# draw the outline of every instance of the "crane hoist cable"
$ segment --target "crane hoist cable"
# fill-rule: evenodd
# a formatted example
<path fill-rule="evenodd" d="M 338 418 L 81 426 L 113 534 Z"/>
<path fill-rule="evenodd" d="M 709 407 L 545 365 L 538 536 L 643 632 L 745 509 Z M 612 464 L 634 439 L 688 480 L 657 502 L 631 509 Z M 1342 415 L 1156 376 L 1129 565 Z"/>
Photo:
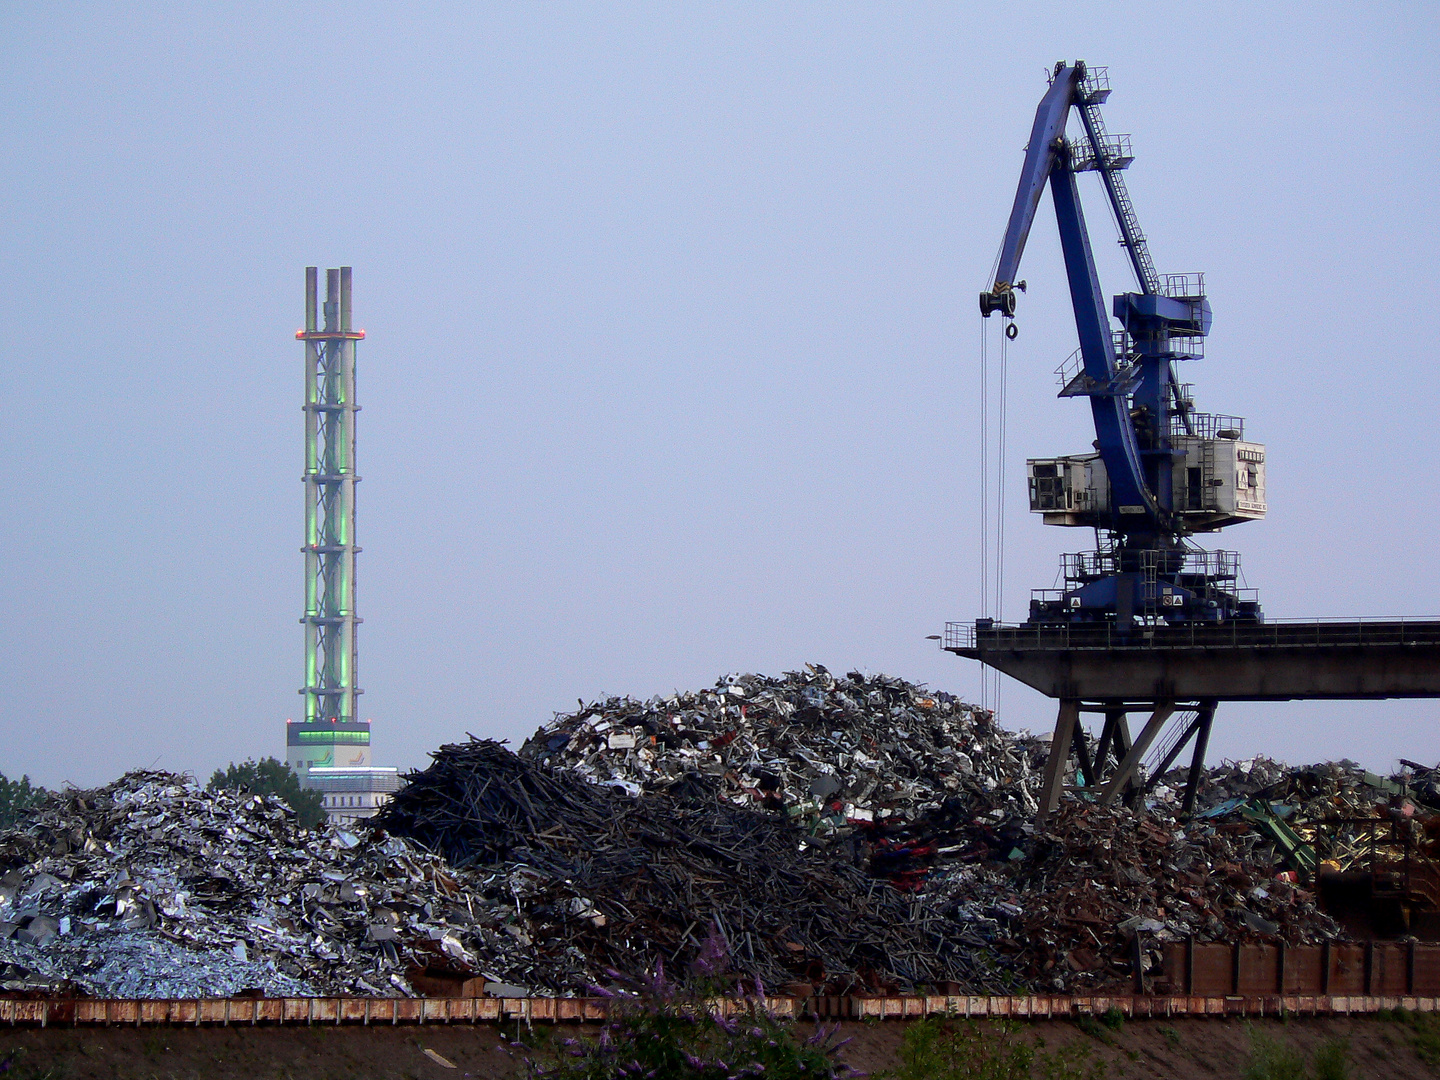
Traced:
<path fill-rule="evenodd" d="M 988 390 L 989 386 L 987 321 L 983 317 L 980 321 L 979 403 L 980 419 L 979 458 L 980 511 L 977 515 L 979 527 L 979 607 L 984 616 L 989 616 L 989 507 L 988 484 L 989 471 Z M 982 709 L 986 709 L 989 681 L 988 669 L 982 665 L 980 703 Z"/>
<path fill-rule="evenodd" d="M 1004 536 L 1005 491 L 1004 476 L 1008 411 L 1007 391 L 1008 373 L 1008 345 L 1009 337 L 1008 333 L 1002 333 L 1000 340 L 1000 357 L 998 381 L 998 426 L 996 476 L 996 514 L 995 535 L 996 539 L 995 616 L 997 623 L 1003 621 L 1003 597 L 1005 553 Z M 1012 324 L 1006 320 L 1006 330 Z"/>
<path fill-rule="evenodd" d="M 1005 523 L 1005 462 L 1007 447 L 1008 417 L 1008 335 L 1002 332 L 999 339 L 998 364 L 992 367 L 987 322 L 981 318 L 979 370 L 980 451 L 979 536 L 980 558 L 980 610 L 999 623 L 1004 617 Z M 988 670 L 982 673 L 981 708 L 994 708 L 998 700 L 999 676 L 994 674 L 993 690 Z"/>

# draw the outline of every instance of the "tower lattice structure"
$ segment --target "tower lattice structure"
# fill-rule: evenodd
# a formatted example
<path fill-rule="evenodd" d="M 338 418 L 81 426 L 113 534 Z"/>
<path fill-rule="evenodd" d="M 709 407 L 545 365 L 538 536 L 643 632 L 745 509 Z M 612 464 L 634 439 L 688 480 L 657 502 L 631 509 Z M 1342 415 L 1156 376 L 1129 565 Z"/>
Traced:
<path fill-rule="evenodd" d="M 327 270 L 324 308 L 319 307 L 317 267 L 306 268 L 306 324 L 295 336 L 304 342 L 306 390 L 305 413 L 305 558 L 306 592 L 304 617 L 306 666 L 304 726 L 325 725 L 337 734 L 354 727 L 354 734 L 342 741 L 357 743 L 362 725 L 366 752 L 370 725 L 357 721 L 357 657 L 356 572 L 356 475 L 356 343 L 365 337 L 363 330 L 352 330 L 351 267 Z M 326 764 L 340 764 L 332 752 Z"/>

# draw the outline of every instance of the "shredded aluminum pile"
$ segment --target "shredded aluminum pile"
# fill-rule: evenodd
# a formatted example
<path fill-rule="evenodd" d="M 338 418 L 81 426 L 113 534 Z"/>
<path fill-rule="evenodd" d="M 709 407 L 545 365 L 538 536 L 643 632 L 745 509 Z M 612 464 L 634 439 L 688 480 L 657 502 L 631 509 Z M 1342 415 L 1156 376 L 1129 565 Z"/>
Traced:
<path fill-rule="evenodd" d="M 10 965 L 0 976 L 7 990 L 55 990 L 67 985 L 96 996 L 187 997 L 257 991 L 273 994 L 343 993 L 392 995 L 410 993 L 406 974 L 437 956 L 468 956 L 458 938 L 489 911 L 464 895 L 443 861 L 396 837 L 361 838 L 340 829 L 300 830 L 290 807 L 273 797 L 204 790 L 183 776 L 137 771 L 102 789 L 56 795 L 23 826 L 0 834 L 0 962 Z M 503 935 L 491 954 L 522 953 L 514 937 Z"/>

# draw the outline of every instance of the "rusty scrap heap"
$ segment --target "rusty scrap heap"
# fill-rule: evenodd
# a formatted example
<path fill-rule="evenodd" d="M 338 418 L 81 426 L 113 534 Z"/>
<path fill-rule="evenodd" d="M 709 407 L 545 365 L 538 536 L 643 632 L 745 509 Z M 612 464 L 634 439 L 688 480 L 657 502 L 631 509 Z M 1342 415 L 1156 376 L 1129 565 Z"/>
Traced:
<path fill-rule="evenodd" d="M 1139 815 L 1125 808 L 1100 808 L 1077 801 L 1067 803 L 1038 830 L 1028 856 L 1017 863 L 1011 883 L 1020 909 L 1000 928 L 996 946 L 1015 956 L 1029 984 L 1071 990 L 1133 982 L 1133 964 L 1139 955 L 1149 988 L 1161 973 L 1164 943 L 1194 937 L 1196 941 L 1316 943 L 1341 936 L 1335 923 L 1316 906 L 1314 893 L 1302 889 L 1278 866 L 1271 846 L 1245 822 L 1181 825 L 1161 814 Z"/>

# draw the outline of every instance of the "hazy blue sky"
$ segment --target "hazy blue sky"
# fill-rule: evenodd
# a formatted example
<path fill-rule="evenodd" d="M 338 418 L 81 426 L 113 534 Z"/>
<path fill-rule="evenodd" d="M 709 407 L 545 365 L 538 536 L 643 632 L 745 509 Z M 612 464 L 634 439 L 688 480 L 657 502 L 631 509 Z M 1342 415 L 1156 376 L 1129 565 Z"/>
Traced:
<path fill-rule="evenodd" d="M 408 765 L 465 732 L 518 739 L 580 698 L 701 686 L 727 671 L 781 671 L 810 661 L 891 673 L 975 697 L 979 671 L 923 639 L 978 612 L 978 293 L 1001 236 L 1046 68 L 1077 57 L 1111 68 L 1110 130 L 1135 136 L 1129 187 L 1161 272 L 1205 270 L 1216 317 L 1207 358 L 1186 370 L 1204 410 L 1242 414 L 1269 451 L 1270 520 L 1226 532 L 1271 617 L 1438 614 L 1434 335 L 1424 328 L 1437 305 L 1437 18 L 1434 4 L 813 4 L 6 4 L 0 14 L 0 266 L 0 772 L 89 785 L 148 764 L 205 774 L 229 760 L 282 751 L 302 676 L 302 356 L 303 266 L 354 265 L 359 357 L 361 679 L 378 762 Z M 1088 534 L 1044 527 L 1024 509 L 1023 458 L 1084 450 L 1093 436 L 1083 402 L 1055 399 L 1052 371 L 1076 344 L 1048 198 L 1032 235 L 1010 377 L 1006 612 L 1014 615 Z M 1440 704 L 1404 703 L 1222 707 L 1212 755 L 1436 759 Z M 1130 287 L 1096 183 L 1084 187 L 1108 294 Z M 1000 699 L 1004 722 L 1048 726 L 1053 703 L 1011 683 Z"/>

